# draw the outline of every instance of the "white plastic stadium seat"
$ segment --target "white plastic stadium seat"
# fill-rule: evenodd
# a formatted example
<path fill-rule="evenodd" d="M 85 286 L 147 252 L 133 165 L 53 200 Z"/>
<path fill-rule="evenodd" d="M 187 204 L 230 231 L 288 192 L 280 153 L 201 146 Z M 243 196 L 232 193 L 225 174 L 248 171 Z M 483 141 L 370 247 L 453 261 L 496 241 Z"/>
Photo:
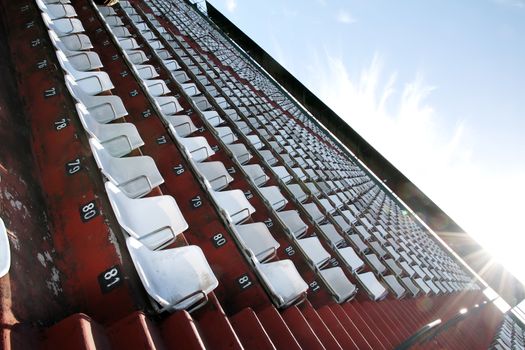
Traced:
<path fill-rule="evenodd" d="M 47 13 L 41 13 L 42 17 L 45 23 L 48 28 L 56 33 L 59 37 L 66 36 L 72 34 L 76 34 L 84 32 L 84 29 L 80 20 L 76 18 L 66 18 L 52 19 Z"/>
<path fill-rule="evenodd" d="M 226 215 L 230 222 L 234 224 L 239 224 L 247 220 L 255 212 L 255 208 L 251 205 L 244 194 L 241 190 L 217 191 L 210 189 L 209 191 L 216 204 L 217 204 Z"/>
<path fill-rule="evenodd" d="M 356 294 L 357 290 L 356 286 L 350 282 L 340 267 L 333 267 L 319 271 L 319 274 L 325 283 L 328 287 L 332 295 L 335 299 L 337 303 L 342 303 L 349 300 Z"/>
<path fill-rule="evenodd" d="M 58 50 L 56 53 L 59 62 L 63 70 L 73 77 L 74 80 L 80 87 L 85 93 L 92 95 L 96 95 L 114 88 L 108 74 L 104 72 L 85 72 L 75 69 L 71 63 L 62 51 Z"/>
<path fill-rule="evenodd" d="M 385 282 L 391 291 L 395 296 L 398 300 L 404 297 L 406 293 L 406 289 L 402 286 L 394 275 L 389 275 L 387 276 L 383 276 L 383 278 Z"/>
<path fill-rule="evenodd" d="M 96 138 L 99 142 L 108 152 L 112 157 L 120 157 L 129 153 L 133 150 L 142 146 L 144 143 L 139 134 L 135 126 L 131 123 L 123 123 L 101 124 L 87 111 L 84 105 L 77 103 L 76 106 L 77 112 L 84 128 L 92 137 Z"/>
<path fill-rule="evenodd" d="M 302 236 L 306 233 L 308 227 L 300 217 L 300 216 L 296 210 L 288 210 L 286 211 L 277 212 L 277 217 L 281 220 L 291 236 L 296 238 L 300 238 Z"/>
<path fill-rule="evenodd" d="M 352 273 L 356 273 L 364 267 L 364 263 L 362 259 L 356 254 L 352 247 L 347 247 L 339 249 L 338 248 L 338 252 L 346 266 L 349 267 Z"/>
<path fill-rule="evenodd" d="M 191 312 L 204 305 L 207 301 L 207 295 L 218 286 L 218 281 L 210 267 L 201 249 L 197 246 L 187 246 L 159 251 L 152 251 L 132 237 L 128 237 L 126 241 L 127 247 L 141 281 L 150 297 L 160 305 L 158 312 L 180 310 L 185 309 Z"/>
<path fill-rule="evenodd" d="M 278 211 L 284 208 L 288 202 L 286 198 L 281 193 L 278 186 L 269 186 L 265 187 L 260 187 L 259 190 L 264 198 L 270 205 L 273 210 Z"/>
<path fill-rule="evenodd" d="M 88 94 L 75 82 L 73 77 L 66 74 L 65 79 L 66 85 L 72 96 L 86 107 L 91 115 L 100 123 L 107 123 L 111 121 L 122 117 L 128 114 L 120 97 L 113 95 L 92 96 Z"/>
<path fill-rule="evenodd" d="M 66 46 L 62 39 L 57 36 L 56 33 L 50 30 L 48 33 L 50 37 L 55 48 L 63 52 L 71 63 L 73 67 L 81 71 L 87 71 L 103 67 L 98 54 L 92 51 L 79 51 L 69 50 Z"/>
<path fill-rule="evenodd" d="M 227 187 L 229 183 L 233 181 L 233 178 L 229 174 L 223 163 L 218 161 L 213 161 L 211 162 L 207 162 L 195 163 L 195 165 L 200 174 L 207 180 L 213 190 L 219 191 Z"/>
<path fill-rule="evenodd" d="M 134 198 L 143 196 L 150 192 L 151 190 L 164 182 L 164 180 L 158 170 L 153 159 L 148 156 L 143 156 L 119 158 L 112 157 L 96 139 L 90 138 L 89 142 L 96 161 L 103 174 L 129 197 Z"/>
<path fill-rule="evenodd" d="M 376 278 L 372 272 L 367 272 L 365 273 L 357 274 L 356 276 L 358 280 L 363 287 L 367 292 L 370 298 L 374 301 L 378 301 L 384 299 L 388 295 L 388 291 L 384 287 Z"/>
<path fill-rule="evenodd" d="M 298 301 L 302 300 L 306 295 L 308 288 L 308 286 L 299 274 L 295 266 L 291 260 L 281 260 L 262 264 L 255 261 L 255 268 L 264 283 L 277 307 L 284 308 L 293 304 Z"/>
<path fill-rule="evenodd" d="M 139 240 L 145 245 L 151 249 L 159 249 L 173 242 L 176 236 L 186 230 L 189 227 L 172 196 L 157 196 L 138 199 L 131 199 L 121 192 L 115 185 L 110 182 L 106 182 L 105 187 L 113 210 L 120 225 L 129 235 Z"/>
<path fill-rule="evenodd" d="M 239 238 L 243 245 L 251 251 L 251 254 L 255 256 L 259 262 L 264 262 L 273 258 L 276 254 L 276 252 L 280 245 L 273 237 L 265 224 L 260 222 L 251 223 L 233 226 L 235 234 Z"/>
<path fill-rule="evenodd" d="M 6 275 L 10 269 L 11 259 L 11 254 L 9 240 L 7 234 L 7 230 L 5 226 L 4 221 L 0 217 L 0 278 Z"/>
<path fill-rule="evenodd" d="M 299 239 L 296 241 L 302 251 L 311 263 L 311 265 L 319 268 L 323 266 L 328 262 L 331 257 L 330 255 L 324 248 L 317 237 L 313 236 L 315 237 L 310 237 Z"/>

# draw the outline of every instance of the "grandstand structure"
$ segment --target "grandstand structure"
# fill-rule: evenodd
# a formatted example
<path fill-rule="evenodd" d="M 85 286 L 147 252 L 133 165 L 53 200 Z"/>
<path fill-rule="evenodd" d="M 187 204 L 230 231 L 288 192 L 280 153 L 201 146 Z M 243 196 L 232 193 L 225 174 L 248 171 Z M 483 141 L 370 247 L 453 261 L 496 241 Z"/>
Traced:
<path fill-rule="evenodd" d="M 206 12 L 206 4 L 175 0 L 124 0 L 111 7 L 97 5 L 91 0 L 24 0 L 0 2 L 2 75 L 4 83 L 0 90 L 1 123 L 0 172 L 0 273 L 1 346 L 5 349 L 398 349 L 414 348 L 483 349 L 523 342 L 523 326 L 503 315 L 483 292 L 487 285 L 360 160 L 311 113 L 215 24 Z"/>

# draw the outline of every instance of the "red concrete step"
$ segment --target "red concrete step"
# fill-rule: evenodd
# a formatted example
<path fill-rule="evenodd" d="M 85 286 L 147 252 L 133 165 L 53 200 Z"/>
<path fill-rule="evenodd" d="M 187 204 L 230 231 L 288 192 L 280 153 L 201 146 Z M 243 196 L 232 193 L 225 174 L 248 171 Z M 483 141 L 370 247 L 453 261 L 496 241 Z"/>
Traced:
<path fill-rule="evenodd" d="M 328 306 L 324 306 L 316 310 L 318 314 L 342 347 L 345 349 L 358 349 L 356 344 L 339 321 L 332 311 Z"/>
<path fill-rule="evenodd" d="M 397 342 L 393 341 L 394 336 L 384 321 L 373 312 L 373 305 L 371 305 L 366 301 L 360 301 L 356 300 L 351 305 L 357 314 L 361 316 L 371 330 L 376 333 L 377 336 L 381 342 L 386 348 L 390 349 L 394 348 Z"/>
<path fill-rule="evenodd" d="M 292 306 L 283 311 L 281 315 L 291 331 L 303 349 L 324 350 L 325 348 L 303 315 L 300 311 L 296 306 Z"/>
<path fill-rule="evenodd" d="M 315 333 L 324 345 L 326 349 L 335 350 L 342 350 L 341 346 L 336 339 L 327 326 L 313 307 L 308 300 L 304 300 L 306 301 L 302 303 L 298 306 L 303 315 L 308 322 Z"/>
<path fill-rule="evenodd" d="M 59 322 L 45 331 L 43 335 L 42 348 L 47 350 L 66 349 L 91 350 L 100 350 L 111 349 L 108 339 L 102 327 L 85 314 L 78 313 L 70 316 Z"/>
<path fill-rule="evenodd" d="M 183 310 L 174 313 L 165 319 L 161 325 L 161 333 L 166 350 L 204 350 L 205 348 L 203 341 L 196 326 L 195 322 L 188 312 Z"/>
<path fill-rule="evenodd" d="M 374 348 L 390 348 L 386 345 L 388 342 L 379 329 L 367 320 L 367 316 L 360 312 L 356 311 L 354 306 L 358 301 L 354 301 L 349 303 L 342 305 L 342 307 L 346 314 L 359 329 L 360 331 L 365 337 L 368 343 Z"/>
<path fill-rule="evenodd" d="M 383 334 L 387 335 L 389 340 L 393 345 L 394 348 L 403 341 L 409 333 L 407 332 L 408 328 L 406 323 L 401 322 L 392 315 L 389 306 L 387 302 L 383 302 L 379 303 L 368 300 L 365 302 L 361 303 L 364 309 L 369 310 L 369 315 L 381 328 L 383 330 Z"/>
<path fill-rule="evenodd" d="M 379 344 L 375 347 L 372 346 L 367 339 L 368 337 L 364 334 L 361 331 L 351 319 L 347 315 L 339 304 L 331 304 L 329 306 L 332 311 L 339 321 L 343 326 L 355 342 L 359 349 L 378 349 L 381 345 Z"/>
<path fill-rule="evenodd" d="M 250 308 L 246 308 L 229 319 L 243 346 L 247 349 L 261 350 L 266 349 L 276 349 L 268 334 L 262 325 L 254 311 Z"/>
<path fill-rule="evenodd" d="M 114 323 L 105 330 L 111 343 L 112 349 L 120 349 L 124 350 L 129 349 L 165 350 L 159 331 L 155 325 L 147 318 L 143 312 L 137 311 Z"/>
<path fill-rule="evenodd" d="M 198 324 L 199 330 L 204 340 L 204 344 L 211 349 L 243 349 L 242 345 L 229 320 L 213 293 L 209 294 L 209 301 L 204 307 L 194 312 L 192 315 Z"/>
<path fill-rule="evenodd" d="M 273 343 L 278 349 L 297 350 L 302 349 L 298 342 L 277 310 L 272 306 L 260 311 L 257 315 L 264 328 L 265 328 Z"/>

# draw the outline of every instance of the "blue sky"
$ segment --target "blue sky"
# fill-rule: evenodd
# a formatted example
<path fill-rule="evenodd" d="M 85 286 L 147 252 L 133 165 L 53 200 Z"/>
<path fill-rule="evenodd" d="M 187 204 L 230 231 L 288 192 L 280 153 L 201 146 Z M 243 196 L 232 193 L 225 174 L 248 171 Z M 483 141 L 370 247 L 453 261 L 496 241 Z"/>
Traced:
<path fill-rule="evenodd" d="M 525 216 L 525 60 L 525 0 L 466 0 L 392 1 L 268 0 L 264 1 L 232 0 L 210 0 L 215 6 L 317 95 L 392 162 L 466 230 L 521 279 L 525 281 L 523 249 L 525 245 L 525 225 L 520 219 Z"/>

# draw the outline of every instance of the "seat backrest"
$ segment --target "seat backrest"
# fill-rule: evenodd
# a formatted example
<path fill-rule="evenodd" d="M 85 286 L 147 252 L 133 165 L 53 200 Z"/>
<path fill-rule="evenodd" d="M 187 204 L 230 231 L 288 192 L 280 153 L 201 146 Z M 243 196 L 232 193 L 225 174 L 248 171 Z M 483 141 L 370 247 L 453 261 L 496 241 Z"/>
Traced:
<path fill-rule="evenodd" d="M 275 256 L 277 249 L 280 245 L 274 238 L 264 223 L 260 222 L 256 222 L 254 223 L 250 223 L 233 226 L 233 231 L 235 234 L 250 252 L 250 256 L 254 255 L 258 261 L 263 262 L 266 260 Z"/>
<path fill-rule="evenodd" d="M 214 290 L 218 285 L 218 281 L 210 267 L 201 249 L 196 246 L 186 246 L 158 251 L 152 251 L 136 239 L 129 237 L 125 240 L 127 247 L 140 278 L 147 292 L 161 307 L 159 312 L 186 309 L 190 312 L 203 305 L 207 300 L 207 294 Z"/>
<path fill-rule="evenodd" d="M 257 187 L 264 185 L 268 180 L 269 178 L 264 172 L 263 168 L 258 164 L 248 164 L 243 166 L 244 171 L 246 172 L 248 176 Z"/>
<path fill-rule="evenodd" d="M 11 254 L 9 240 L 7 234 L 7 230 L 3 220 L 0 217 L 0 278 L 7 274 L 10 268 L 11 260 Z"/>
<path fill-rule="evenodd" d="M 313 236 L 311 237 L 303 238 L 296 241 L 299 246 L 308 259 L 315 267 L 320 267 L 324 265 L 331 258 L 330 254 L 326 251 L 317 237 Z"/>
<path fill-rule="evenodd" d="M 287 199 L 281 193 L 278 186 L 268 186 L 266 187 L 260 187 L 259 189 L 264 198 L 268 201 L 273 210 L 279 211 L 288 203 Z"/>
<path fill-rule="evenodd" d="M 339 249 L 338 248 L 338 252 L 342 259 L 351 270 L 354 273 L 359 270 L 364 266 L 364 262 L 362 260 L 355 252 L 352 247 L 347 247 Z"/>
<path fill-rule="evenodd" d="M 93 155 L 99 167 L 102 171 L 106 173 L 110 173 L 113 166 L 112 162 L 112 158 L 109 154 L 100 143 L 94 138 L 90 138 L 89 141 Z"/>
<path fill-rule="evenodd" d="M 228 186 L 228 185 L 233 179 L 229 174 L 223 163 L 219 161 L 214 161 L 208 162 L 195 163 L 197 169 L 201 174 L 208 182 L 213 190 L 218 191 Z"/>
<path fill-rule="evenodd" d="M 403 297 L 406 293 L 406 289 L 402 286 L 394 275 L 386 275 L 388 276 L 383 276 L 383 278 L 386 283 L 394 293 L 397 299 L 398 298 L 399 299 Z"/>
<path fill-rule="evenodd" d="M 308 289 L 308 285 L 302 278 L 291 260 L 286 259 L 263 264 L 255 262 L 255 267 L 264 282 L 266 287 L 272 296 L 272 300 L 277 304 L 276 307 L 284 307 L 292 305 L 303 297 L 305 297 Z"/>
<path fill-rule="evenodd" d="M 321 222 L 325 217 L 324 215 L 313 201 L 310 203 L 302 204 L 304 209 L 305 209 L 310 217 L 316 222 Z"/>
<path fill-rule="evenodd" d="M 344 302 L 352 298 L 356 294 L 357 290 L 356 286 L 347 278 L 343 271 L 340 267 L 332 267 L 320 271 L 319 273 L 321 277 L 330 290 L 332 294 L 338 303 Z"/>
<path fill-rule="evenodd" d="M 300 203 L 301 203 L 308 199 L 308 195 L 304 192 L 299 184 L 288 184 L 287 187 L 290 191 L 296 200 Z"/>
<path fill-rule="evenodd" d="M 298 238 L 305 234 L 307 230 L 307 226 L 302 220 L 300 216 L 296 210 L 288 210 L 282 211 L 277 213 L 278 218 L 280 219 L 293 237 Z"/>
<path fill-rule="evenodd" d="M 96 138 L 100 140 L 98 136 L 100 129 L 100 125 L 89 113 L 84 105 L 80 103 L 78 103 L 74 106 L 76 106 L 77 113 L 85 130 L 91 135 Z"/>
<path fill-rule="evenodd" d="M 388 293 L 382 284 L 380 283 L 372 272 L 364 272 L 366 273 L 357 274 L 357 278 L 359 281 L 367 291 L 372 299 L 377 301 L 383 299 Z"/>
<path fill-rule="evenodd" d="M 71 75 L 75 78 L 77 78 L 79 71 L 74 68 L 71 63 L 67 58 L 64 52 L 60 51 L 61 50 L 56 50 L 56 54 L 60 65 L 64 71 Z"/>

